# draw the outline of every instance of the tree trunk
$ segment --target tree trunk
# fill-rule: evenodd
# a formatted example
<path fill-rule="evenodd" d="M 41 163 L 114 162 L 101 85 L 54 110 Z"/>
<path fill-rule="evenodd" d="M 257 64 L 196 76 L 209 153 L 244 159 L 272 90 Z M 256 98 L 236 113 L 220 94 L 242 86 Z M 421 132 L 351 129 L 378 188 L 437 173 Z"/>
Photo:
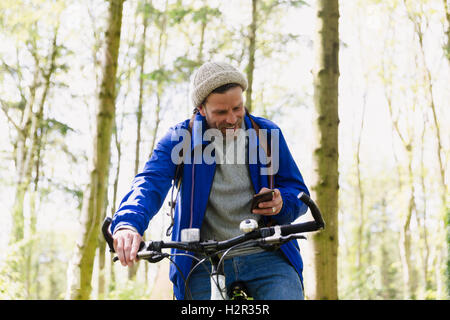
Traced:
<path fill-rule="evenodd" d="M 395 291 L 392 289 L 395 284 L 395 281 L 391 271 L 390 272 L 390 267 L 392 263 L 392 251 L 389 245 L 389 241 L 387 237 L 384 237 L 381 242 L 381 258 L 382 262 L 380 267 L 381 285 L 382 285 L 381 296 L 384 300 L 393 299 L 395 298 Z M 381 201 L 382 213 L 381 224 L 381 234 L 388 234 L 388 221 L 392 220 L 391 216 L 387 213 L 387 204 L 386 197 L 387 196 L 383 195 Z"/>
<path fill-rule="evenodd" d="M 148 4 L 144 2 L 143 23 L 143 32 L 139 56 L 139 87 L 138 106 L 136 114 L 137 126 L 136 134 L 135 153 L 135 161 L 134 174 L 137 175 L 139 171 L 140 157 L 141 131 L 142 117 L 143 111 L 143 102 L 144 80 L 144 70 L 146 50 L 146 35 L 148 24 Z M 128 277 L 130 281 L 135 279 L 139 264 L 135 264 L 128 268 Z"/>
<path fill-rule="evenodd" d="M 314 174 L 312 188 L 317 203 L 322 212 L 326 225 L 325 230 L 315 235 L 313 240 L 315 272 L 315 299 L 338 299 L 337 263 L 338 245 L 338 192 L 339 188 L 338 159 L 338 131 L 339 119 L 338 115 L 339 41 L 339 31 L 338 27 L 339 13 L 338 0 L 319 0 L 317 4 L 317 37 L 315 42 L 316 58 L 314 73 L 314 99 L 316 111 L 315 132 L 316 149 L 314 151 Z"/>
<path fill-rule="evenodd" d="M 445 240 L 440 243 L 438 251 L 446 252 L 447 267 L 435 266 L 441 269 L 442 278 L 440 282 L 446 282 L 446 289 L 449 292 L 438 292 L 438 298 L 444 298 L 449 294 L 450 290 L 450 230 L 449 226 L 450 220 L 450 209 L 447 198 L 449 193 L 448 187 L 445 181 L 446 171 L 443 158 L 445 156 L 445 152 L 443 148 L 439 122 L 439 114 L 434 99 L 434 90 L 430 68 L 428 68 L 426 61 L 423 39 L 423 34 L 424 36 L 422 19 L 427 19 L 410 12 L 406 0 L 403 0 L 409 19 L 413 25 L 416 36 L 418 41 L 421 58 L 421 62 L 423 66 L 425 82 L 426 88 L 428 92 L 429 106 L 431 110 L 436 136 L 436 151 L 439 167 L 441 191 L 440 191 L 442 204 L 441 215 L 441 221 L 440 232 L 445 234 Z M 448 23 L 450 23 L 449 19 L 450 13 L 449 14 L 447 3 L 445 1 L 446 18 Z M 448 38 L 450 35 L 449 31 L 450 25 L 446 31 Z M 447 50 L 446 54 L 450 61 L 449 53 Z"/>
<path fill-rule="evenodd" d="M 98 299 L 104 299 L 106 291 L 106 280 L 105 276 L 106 256 L 106 243 L 102 233 L 98 233 L 98 282 L 97 295 Z M 106 186 L 104 190 L 105 193 L 104 198 L 104 204 L 102 212 L 100 221 L 104 221 L 107 215 L 106 211 L 108 206 L 108 178 L 106 181 Z M 109 177 L 109 172 L 108 175 Z"/>
<path fill-rule="evenodd" d="M 15 154 L 14 158 L 19 180 L 19 182 L 24 171 L 23 167 L 26 153 L 26 142 L 29 137 L 31 124 L 33 115 L 33 108 L 36 95 L 36 91 L 40 81 L 39 57 L 38 57 L 36 52 L 37 50 L 36 45 L 34 41 L 30 42 L 30 52 L 34 58 L 35 70 L 33 74 L 33 80 L 32 84 L 30 88 L 30 97 L 25 104 L 24 110 L 21 116 L 20 126 L 18 126 L 18 139 L 15 150 Z"/>
<path fill-rule="evenodd" d="M 405 218 L 404 218 L 400 235 L 400 241 L 399 245 L 403 276 L 403 295 L 404 299 L 410 299 L 413 294 L 414 289 L 413 288 L 411 253 L 411 239 L 410 224 L 413 212 L 415 210 L 415 191 L 413 178 L 412 165 L 413 158 L 412 149 L 412 137 L 405 137 L 402 133 L 399 126 L 398 119 L 394 114 L 391 102 L 393 97 L 386 91 L 385 93 L 388 98 L 388 110 L 392 123 L 393 131 L 395 131 L 400 139 L 408 157 L 408 178 L 410 189 L 410 196 Z M 400 163 L 396 165 L 400 168 Z M 401 181 L 401 176 L 398 177 Z M 398 112 L 399 115 L 402 112 Z"/>
<path fill-rule="evenodd" d="M 35 175 L 34 177 L 33 188 L 30 193 L 30 209 L 29 226 L 28 231 L 25 237 L 27 240 L 27 245 L 25 255 L 26 262 L 25 263 L 25 274 L 27 294 L 27 299 L 32 299 L 32 293 L 33 279 L 38 274 L 33 274 L 33 258 L 35 249 L 37 216 L 36 203 L 37 198 L 40 199 L 39 194 L 39 188 L 38 186 L 40 178 L 40 169 L 42 158 L 42 146 L 45 146 L 46 142 L 46 131 L 41 124 L 39 130 L 35 132 L 37 144 L 36 157 L 34 165 Z"/>
<path fill-rule="evenodd" d="M 401 232 L 400 236 L 401 246 L 400 244 L 401 259 L 403 270 L 403 275 L 404 299 L 415 299 L 416 281 L 413 270 L 411 247 L 411 235 L 410 226 L 413 213 L 416 211 L 415 200 L 415 190 L 413 178 L 412 165 L 412 151 L 410 147 L 407 149 L 409 162 L 408 165 L 409 182 L 411 190 L 410 191 L 410 197 L 408 205 L 407 213 L 403 223 Z"/>
<path fill-rule="evenodd" d="M 155 111 L 155 125 L 152 134 L 152 140 L 150 148 L 149 158 L 151 158 L 156 142 L 157 134 L 159 126 L 161 120 L 160 116 L 162 95 L 163 95 L 163 83 L 165 80 L 158 76 L 156 87 L 156 97 L 157 99 Z M 167 48 L 167 37 L 166 30 L 167 18 L 166 20 L 168 3 L 166 0 L 164 16 L 160 28 L 159 39 L 157 57 L 157 65 L 159 70 L 163 70 L 163 66 L 164 54 Z"/>
<path fill-rule="evenodd" d="M 246 71 L 247 76 L 248 86 L 246 93 L 246 106 L 250 113 L 253 109 L 252 101 L 252 97 L 253 77 L 255 60 L 256 42 L 257 15 L 257 0 L 252 0 L 252 21 L 249 27 L 249 59 Z"/>
<path fill-rule="evenodd" d="M 365 286 L 365 268 L 363 264 L 363 256 L 367 255 L 366 265 L 370 265 L 371 255 L 371 250 L 367 250 L 370 246 L 370 233 L 367 233 L 367 241 L 365 236 L 367 219 L 366 215 L 365 204 L 366 200 L 361 172 L 361 147 L 365 123 L 365 116 L 367 107 L 368 87 L 369 85 L 368 72 L 364 70 L 363 66 L 367 64 L 366 57 L 363 46 L 363 40 L 360 27 L 356 31 L 360 46 L 359 49 L 359 59 L 363 75 L 362 108 L 361 120 L 358 135 L 356 151 L 356 159 L 357 181 L 359 201 L 359 222 L 357 232 L 356 274 L 357 278 L 356 297 L 361 298 L 361 292 Z M 364 13 L 359 10 L 358 16 L 364 16 Z M 359 20 L 357 26 L 362 25 Z"/>
<path fill-rule="evenodd" d="M 98 288 L 97 293 L 98 299 L 103 300 L 105 296 L 106 292 L 106 279 L 105 275 L 106 257 L 106 243 L 102 235 L 99 235 L 98 240 L 98 271 L 99 269 L 98 278 Z M 105 216 L 104 214 L 101 219 L 104 220 Z"/>
<path fill-rule="evenodd" d="M 152 142 L 150 147 L 150 151 L 149 158 L 151 158 L 154 149 L 157 136 L 157 134 L 160 122 L 160 118 L 161 102 L 162 89 L 160 85 L 158 83 L 157 93 L 156 91 L 157 100 L 155 112 L 155 126 L 152 133 Z"/>
<path fill-rule="evenodd" d="M 121 149 L 121 143 L 119 137 L 118 129 L 116 120 L 114 130 L 115 144 L 117 151 L 117 165 L 113 185 L 113 197 L 111 205 L 111 217 L 113 217 L 116 211 L 117 194 L 119 178 L 122 152 Z M 110 283 L 109 288 L 112 289 L 115 287 L 114 263 L 111 258 L 110 275 Z M 122 115 L 120 127 L 123 128 L 123 122 L 124 118 Z"/>
<path fill-rule="evenodd" d="M 23 124 L 19 133 L 18 149 L 16 154 L 17 174 L 18 179 L 14 204 L 13 207 L 13 223 L 10 244 L 24 239 L 24 215 L 23 210 L 25 195 L 32 179 L 32 171 L 38 147 L 38 132 L 41 127 L 46 99 L 51 85 L 51 79 L 56 67 L 56 58 L 58 53 L 57 38 L 59 26 L 58 24 L 54 31 L 51 52 L 49 56 L 49 63 L 48 68 L 43 75 L 43 92 L 36 113 L 32 111 L 35 98 L 35 87 L 32 92 L 32 98 L 23 115 Z M 39 69 L 39 59 L 36 53 L 35 58 L 36 68 Z M 35 73 L 35 81 L 38 81 L 38 75 Z M 27 140 L 30 140 L 29 145 L 26 145 Z"/>
<path fill-rule="evenodd" d="M 356 259 L 357 279 L 358 283 L 357 290 L 357 297 L 361 298 L 360 292 L 364 282 L 364 271 L 362 261 L 363 254 L 366 248 L 365 244 L 364 234 L 366 227 L 365 200 L 365 195 L 364 193 L 361 175 L 361 145 L 362 135 L 364 127 L 365 114 L 366 106 L 366 97 L 367 95 L 365 91 L 363 102 L 360 129 L 358 139 L 356 155 L 357 167 L 358 195 L 359 193 L 359 205 L 360 209 L 359 214 L 359 223 L 357 233 L 357 252 Z"/>
<path fill-rule="evenodd" d="M 408 157 L 408 178 L 410 190 L 410 195 L 405 217 L 404 218 L 400 235 L 400 242 L 399 244 L 403 275 L 403 296 L 405 299 L 409 299 L 415 294 L 416 286 L 416 280 L 413 276 L 413 270 L 411 256 L 411 235 L 410 226 L 412 215 L 416 210 L 415 199 L 414 177 L 412 169 L 413 156 L 412 149 L 412 137 L 405 137 L 400 130 L 398 119 L 394 114 L 391 102 L 393 98 L 386 92 L 387 96 L 389 114 L 391 118 L 393 130 L 396 132 L 403 145 Z M 400 168 L 400 163 L 396 165 Z"/>
<path fill-rule="evenodd" d="M 84 196 L 81 218 L 82 231 L 77 245 L 72 264 L 69 269 L 68 288 L 65 299 L 78 299 L 82 300 L 89 299 L 92 288 L 91 284 L 93 264 L 98 242 L 98 235 L 100 231 L 100 221 L 105 201 L 110 155 L 110 146 L 115 113 L 115 91 L 117 64 L 119 49 L 122 18 L 123 0 L 110 0 L 108 28 L 105 35 L 106 41 L 106 51 L 103 69 L 103 76 L 99 96 L 99 103 L 96 122 L 97 126 L 93 146 L 93 155 L 90 172 L 90 181 Z"/>
<path fill-rule="evenodd" d="M 200 38 L 199 49 L 197 55 L 197 62 L 200 64 L 204 63 L 203 62 L 203 52 L 205 36 L 208 19 L 207 14 L 205 14 L 205 15 L 201 20 Z M 203 1 L 204 7 L 205 8 L 207 8 L 207 5 L 206 0 Z"/>
<path fill-rule="evenodd" d="M 446 20 L 447 24 L 447 27 L 445 31 L 447 37 L 445 46 L 444 47 L 444 52 L 446 56 L 449 63 L 450 63 L 450 14 L 449 7 L 447 1 L 449 0 L 442 0 L 443 2 L 445 13 Z"/>
<path fill-rule="evenodd" d="M 146 52 L 146 36 L 148 24 L 148 3 L 144 3 L 143 22 L 143 32 L 140 51 L 139 58 L 139 67 L 140 71 L 139 78 L 139 89 L 138 106 L 136 114 L 137 126 L 136 138 L 135 153 L 135 163 L 134 174 L 136 175 L 139 170 L 140 152 L 141 134 L 141 130 L 143 102 L 144 80 L 144 71 Z"/>
<path fill-rule="evenodd" d="M 424 144 L 425 131 L 429 121 L 425 120 L 421 136 L 421 158 L 420 160 L 421 168 L 420 172 L 421 192 L 424 195 L 423 200 L 422 217 L 419 217 L 418 210 L 416 214 L 417 223 L 421 239 L 420 241 L 423 243 L 422 258 L 422 270 L 421 274 L 422 284 L 422 295 L 417 299 L 425 299 L 426 292 L 430 289 L 429 274 L 429 265 L 430 249 L 428 233 L 427 227 L 428 223 L 427 218 L 427 191 L 425 183 L 425 173 L 424 152 L 425 142 Z"/>

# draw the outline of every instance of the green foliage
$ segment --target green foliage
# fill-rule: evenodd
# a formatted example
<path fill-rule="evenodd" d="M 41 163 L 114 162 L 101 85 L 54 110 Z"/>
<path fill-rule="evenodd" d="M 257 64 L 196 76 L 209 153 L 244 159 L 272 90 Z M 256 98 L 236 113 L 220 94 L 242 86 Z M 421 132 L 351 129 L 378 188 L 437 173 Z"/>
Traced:
<path fill-rule="evenodd" d="M 192 18 L 194 22 L 207 22 L 211 20 L 211 18 L 218 17 L 222 14 L 220 10 L 216 8 L 212 8 L 205 6 L 193 12 L 193 14 Z"/>
<path fill-rule="evenodd" d="M 54 1 L 36 0 L 31 1 L 21 0 L 5 0 L 0 2 L 0 24 L 2 32 L 14 36 L 20 42 L 28 41 L 33 38 L 36 38 L 39 34 L 37 30 L 36 25 L 45 18 L 47 24 L 53 29 L 58 22 L 58 17 L 65 7 L 65 0 L 59 0 Z"/>
<path fill-rule="evenodd" d="M 258 4 L 261 8 L 262 12 L 269 13 L 273 10 L 280 7 L 287 7 L 287 8 L 291 7 L 298 8 L 304 6 L 309 6 L 309 5 L 306 1 L 298 0 L 262 0 L 264 1 L 259 1 Z"/>
<path fill-rule="evenodd" d="M 201 62 L 193 60 L 190 59 L 184 56 L 179 56 L 181 57 L 177 57 L 173 64 L 174 66 L 174 74 L 179 82 L 186 81 L 188 81 L 190 76 L 195 69 L 201 65 Z"/>
<path fill-rule="evenodd" d="M 24 299 L 26 295 L 24 283 L 25 283 L 23 274 L 19 268 L 24 264 L 24 260 L 23 249 L 27 246 L 27 241 L 22 241 L 18 243 L 12 244 L 2 253 L 2 257 L 0 259 L 0 300 Z"/>
<path fill-rule="evenodd" d="M 83 198 L 84 192 L 79 185 L 75 185 L 71 186 L 65 180 L 47 179 L 48 186 L 40 188 L 40 196 L 46 200 L 50 194 L 56 190 L 62 191 L 75 201 L 77 209 L 81 209 Z"/>
<path fill-rule="evenodd" d="M 150 298 L 151 291 L 148 290 L 149 286 L 144 283 L 140 283 L 139 281 L 127 281 L 124 285 L 118 288 L 115 288 L 109 292 L 106 299 L 115 300 L 149 300 Z"/>
<path fill-rule="evenodd" d="M 68 132 L 75 132 L 75 130 L 69 125 L 61 122 L 56 119 L 52 118 L 48 118 L 44 120 L 43 126 L 46 130 L 51 131 L 56 131 L 63 136 L 66 136 Z"/>
<path fill-rule="evenodd" d="M 154 81 L 160 84 L 170 83 L 173 75 L 172 71 L 168 70 L 164 68 L 160 68 L 153 71 L 147 74 L 143 75 L 144 78 L 150 80 Z"/>
<path fill-rule="evenodd" d="M 450 208 L 448 207 L 445 209 L 447 210 L 446 217 L 445 225 L 447 238 L 447 266 L 446 270 L 447 288 L 447 292 L 450 297 Z"/>
<path fill-rule="evenodd" d="M 173 5 L 169 7 L 167 12 L 167 16 L 169 20 L 169 25 L 172 26 L 179 24 L 184 20 L 187 15 L 191 13 L 191 9 L 181 6 L 174 4 Z"/>
<path fill-rule="evenodd" d="M 73 240 L 68 232 L 58 231 L 45 232 L 41 230 L 39 233 L 31 238 L 9 245 L 0 260 L 0 299 L 62 299 L 64 294 L 64 285 L 66 278 L 66 272 L 68 260 L 70 257 L 72 242 Z"/>

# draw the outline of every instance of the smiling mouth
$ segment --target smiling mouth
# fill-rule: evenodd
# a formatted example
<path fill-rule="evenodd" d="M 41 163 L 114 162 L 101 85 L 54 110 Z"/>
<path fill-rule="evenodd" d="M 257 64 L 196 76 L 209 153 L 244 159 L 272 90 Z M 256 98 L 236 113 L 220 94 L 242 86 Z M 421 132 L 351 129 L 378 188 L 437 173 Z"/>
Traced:
<path fill-rule="evenodd" d="M 234 135 L 236 133 L 238 128 L 236 127 L 226 127 L 224 128 L 223 128 L 222 132 L 224 133 L 222 134 L 231 135 L 229 134 Z"/>
<path fill-rule="evenodd" d="M 230 127 L 226 127 L 226 126 L 221 129 L 227 130 L 229 130 L 233 129 L 235 130 L 241 127 L 237 124 L 235 124 L 235 125 L 231 127 L 230 125 Z"/>

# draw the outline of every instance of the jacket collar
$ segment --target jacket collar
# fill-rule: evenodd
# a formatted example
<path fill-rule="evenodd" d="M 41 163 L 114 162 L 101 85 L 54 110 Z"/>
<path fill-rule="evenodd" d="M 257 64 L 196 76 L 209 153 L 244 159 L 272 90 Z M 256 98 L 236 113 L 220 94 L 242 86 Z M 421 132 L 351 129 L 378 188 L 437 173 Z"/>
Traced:
<path fill-rule="evenodd" d="M 192 130 L 192 137 L 191 150 L 193 150 L 198 146 L 204 144 L 208 144 L 208 141 L 203 141 L 203 139 L 204 133 L 207 127 L 207 125 L 206 118 L 203 116 L 198 112 L 194 117 L 193 125 Z"/>

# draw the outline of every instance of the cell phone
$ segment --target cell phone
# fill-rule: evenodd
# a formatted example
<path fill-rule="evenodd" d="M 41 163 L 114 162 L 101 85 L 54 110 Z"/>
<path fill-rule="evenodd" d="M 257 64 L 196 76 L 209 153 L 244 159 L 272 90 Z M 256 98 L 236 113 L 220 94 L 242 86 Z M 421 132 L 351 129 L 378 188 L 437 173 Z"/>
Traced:
<path fill-rule="evenodd" d="M 259 203 L 263 202 L 270 201 L 273 199 L 274 191 L 272 190 L 266 192 L 254 195 L 253 198 L 251 206 L 251 211 L 253 211 L 253 209 L 257 209 L 259 204 Z"/>

